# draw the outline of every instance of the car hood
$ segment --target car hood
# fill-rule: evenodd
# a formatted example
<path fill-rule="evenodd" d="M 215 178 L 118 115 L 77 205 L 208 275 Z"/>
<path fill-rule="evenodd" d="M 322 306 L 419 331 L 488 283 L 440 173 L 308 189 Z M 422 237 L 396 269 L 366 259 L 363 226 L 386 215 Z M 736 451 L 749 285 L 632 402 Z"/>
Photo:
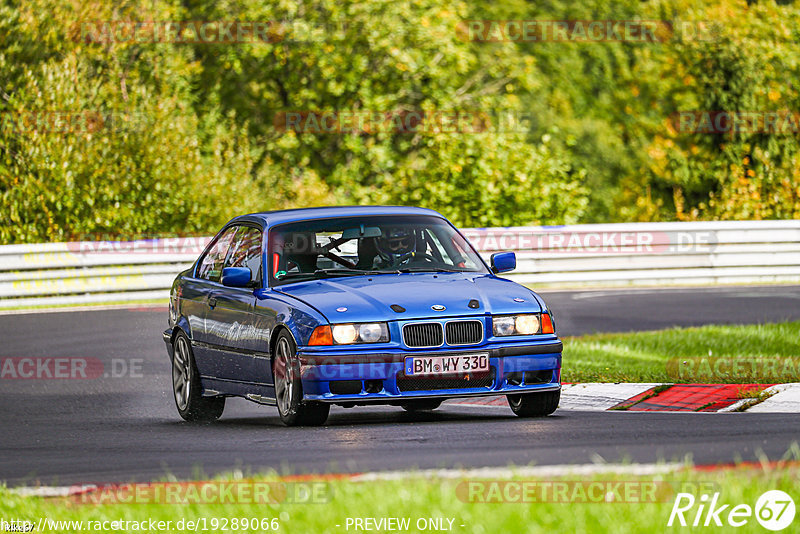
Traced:
<path fill-rule="evenodd" d="M 532 291 L 512 281 L 480 273 L 405 273 L 368 276 L 341 277 L 301 282 L 279 286 L 276 290 L 305 302 L 320 311 L 331 323 L 399 320 L 470 315 L 497 314 L 541 311 L 539 303 Z M 395 312 L 390 305 L 400 305 L 406 312 Z M 469 307 L 470 300 L 478 300 L 478 308 Z M 432 306 L 445 306 L 444 310 L 434 311 Z"/>

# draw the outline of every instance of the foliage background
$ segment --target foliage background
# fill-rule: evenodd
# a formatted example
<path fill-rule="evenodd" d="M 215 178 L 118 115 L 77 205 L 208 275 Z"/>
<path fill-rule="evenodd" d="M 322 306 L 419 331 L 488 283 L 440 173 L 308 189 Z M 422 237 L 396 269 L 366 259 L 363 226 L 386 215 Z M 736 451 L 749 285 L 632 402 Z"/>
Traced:
<path fill-rule="evenodd" d="M 676 130 L 671 118 L 678 111 L 798 110 L 800 91 L 800 10 L 792 3 L 730 1 L 638 0 L 543 1 L 333 0 L 151 0 L 120 2 L 93 0 L 0 0 L 0 243 L 60 241 L 94 235 L 186 233 L 211 233 L 229 218 L 243 212 L 327 204 L 417 204 L 439 210 L 460 225 L 476 226 L 660 220 L 800 218 L 800 189 L 797 133 L 690 134 Z M 672 22 L 710 21 L 716 23 L 712 40 L 698 40 L 677 32 L 662 43 L 469 42 L 457 30 L 461 21 L 476 20 L 662 20 Z M 275 127 L 275 117 L 286 110 L 479 111 L 528 117 L 523 129 L 471 133 L 368 131 L 345 134 L 298 133 Z M 289 33 L 274 42 L 217 44 L 89 42 L 81 38 L 81 21 L 301 21 L 318 30 L 312 36 Z M 14 126 L 14 116 L 57 111 L 97 113 L 119 119 L 91 131 L 59 133 Z"/>

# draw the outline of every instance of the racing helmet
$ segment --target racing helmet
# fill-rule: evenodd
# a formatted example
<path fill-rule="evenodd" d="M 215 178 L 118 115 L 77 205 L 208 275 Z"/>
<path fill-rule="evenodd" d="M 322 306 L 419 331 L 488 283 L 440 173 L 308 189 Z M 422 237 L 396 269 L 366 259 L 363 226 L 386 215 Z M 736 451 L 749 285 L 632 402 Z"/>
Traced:
<path fill-rule="evenodd" d="M 379 254 L 384 260 L 393 264 L 413 253 L 416 248 L 416 239 L 413 231 L 402 227 L 392 227 L 384 229 L 380 237 L 376 238 L 376 247 Z"/>

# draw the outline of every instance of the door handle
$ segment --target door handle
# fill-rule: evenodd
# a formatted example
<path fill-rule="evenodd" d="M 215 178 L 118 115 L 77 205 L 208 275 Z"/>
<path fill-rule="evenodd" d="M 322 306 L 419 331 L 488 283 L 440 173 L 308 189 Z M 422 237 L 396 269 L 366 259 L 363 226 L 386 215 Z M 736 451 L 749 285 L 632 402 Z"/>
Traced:
<path fill-rule="evenodd" d="M 215 307 L 217 303 L 217 299 L 215 296 L 211 296 L 208 300 L 208 303 L 211 308 Z"/>

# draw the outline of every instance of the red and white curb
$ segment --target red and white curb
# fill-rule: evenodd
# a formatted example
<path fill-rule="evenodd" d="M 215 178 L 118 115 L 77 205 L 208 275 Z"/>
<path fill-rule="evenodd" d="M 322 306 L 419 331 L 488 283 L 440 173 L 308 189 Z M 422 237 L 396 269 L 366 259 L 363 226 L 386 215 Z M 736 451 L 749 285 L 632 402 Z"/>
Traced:
<path fill-rule="evenodd" d="M 678 384 L 638 383 L 578 383 L 563 385 L 559 410 L 602 411 L 610 410 L 629 411 L 727 412 L 742 411 L 760 413 L 800 413 L 800 383 L 781 384 Z M 505 396 L 453 400 L 448 404 L 460 406 L 487 406 L 508 407 Z"/>

